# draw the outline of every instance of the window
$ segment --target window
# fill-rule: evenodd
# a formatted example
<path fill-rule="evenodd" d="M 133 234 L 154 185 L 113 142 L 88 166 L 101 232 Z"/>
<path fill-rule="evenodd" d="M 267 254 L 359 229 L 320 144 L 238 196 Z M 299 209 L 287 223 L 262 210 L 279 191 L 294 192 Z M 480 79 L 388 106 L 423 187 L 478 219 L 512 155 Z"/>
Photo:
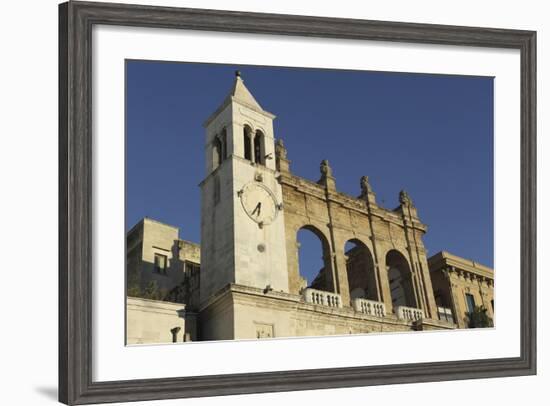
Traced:
<path fill-rule="evenodd" d="M 222 160 L 222 145 L 220 140 L 219 137 L 215 137 L 213 144 L 214 151 L 213 152 L 213 169 L 215 169 L 221 164 Z"/>
<path fill-rule="evenodd" d="M 466 294 L 466 301 L 468 312 L 469 314 L 474 313 L 475 309 L 475 303 L 474 296 L 470 294 Z"/>
<path fill-rule="evenodd" d="M 161 274 L 166 275 L 167 265 L 167 255 L 157 254 L 155 252 L 154 257 L 154 272 L 157 273 Z"/>
<path fill-rule="evenodd" d="M 200 266 L 198 264 L 190 262 L 186 262 L 186 270 L 189 276 L 193 277 L 197 276 L 200 270 Z"/>
<path fill-rule="evenodd" d="M 199 289 L 200 283 L 199 272 L 200 274 L 200 265 L 187 261 L 185 263 L 185 269 L 186 279 L 188 283 L 189 288 L 193 291 L 194 290 Z"/>
<path fill-rule="evenodd" d="M 437 307 L 439 321 L 440 320 L 443 320 L 452 323 L 454 323 L 454 318 L 451 309 L 440 306 Z"/>
<path fill-rule="evenodd" d="M 245 126 L 244 129 L 243 141 L 244 149 L 244 158 L 248 160 L 252 161 L 251 142 L 251 137 L 250 132 L 251 132 L 250 128 Z"/>
<path fill-rule="evenodd" d="M 264 155 L 264 138 L 262 133 L 258 131 L 255 136 L 254 139 L 254 162 L 258 164 L 264 165 L 265 164 Z"/>
<path fill-rule="evenodd" d="M 491 300 L 491 307 L 494 314 L 494 300 Z"/>

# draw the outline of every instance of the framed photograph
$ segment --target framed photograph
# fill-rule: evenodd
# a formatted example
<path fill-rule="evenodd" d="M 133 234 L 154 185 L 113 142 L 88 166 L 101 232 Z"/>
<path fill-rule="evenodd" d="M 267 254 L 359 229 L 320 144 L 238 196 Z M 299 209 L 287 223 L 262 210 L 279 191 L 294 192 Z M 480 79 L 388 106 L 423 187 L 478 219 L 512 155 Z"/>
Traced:
<path fill-rule="evenodd" d="M 70 404 L 161 399 L 524 375 L 536 374 L 536 181 L 536 32 L 527 31 L 68 1 L 59 7 L 60 304 L 59 343 L 59 401 Z"/>

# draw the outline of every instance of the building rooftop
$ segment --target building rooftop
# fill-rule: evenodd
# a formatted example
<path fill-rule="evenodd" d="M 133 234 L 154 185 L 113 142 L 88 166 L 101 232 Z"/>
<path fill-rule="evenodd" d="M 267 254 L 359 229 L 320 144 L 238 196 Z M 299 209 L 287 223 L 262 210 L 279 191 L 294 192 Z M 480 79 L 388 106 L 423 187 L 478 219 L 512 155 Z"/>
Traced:
<path fill-rule="evenodd" d="M 177 231 L 178 239 L 184 243 L 187 244 L 199 247 L 200 243 L 182 239 L 179 235 L 179 227 L 169 224 L 160 221 L 146 216 L 140 220 L 133 226 L 128 230 L 126 234 L 128 235 L 132 233 L 146 222 L 160 225 L 164 227 L 170 228 Z"/>
<path fill-rule="evenodd" d="M 431 271 L 436 271 L 444 267 L 450 266 L 455 268 L 489 278 L 494 279 L 494 270 L 491 268 L 474 261 L 460 257 L 445 251 L 441 251 L 428 258 L 428 264 Z"/>
<path fill-rule="evenodd" d="M 179 228 L 170 224 L 164 223 L 146 216 L 141 219 L 133 226 L 127 232 L 127 234 L 129 234 L 146 222 L 156 223 L 157 224 L 174 229 L 179 231 Z"/>

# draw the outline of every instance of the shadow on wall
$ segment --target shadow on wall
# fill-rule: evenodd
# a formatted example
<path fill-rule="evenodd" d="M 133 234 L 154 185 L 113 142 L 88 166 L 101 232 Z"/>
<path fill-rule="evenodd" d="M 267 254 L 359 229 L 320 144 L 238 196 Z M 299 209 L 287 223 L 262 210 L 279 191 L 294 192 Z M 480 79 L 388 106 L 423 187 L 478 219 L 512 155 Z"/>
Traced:
<path fill-rule="evenodd" d="M 179 240 L 174 240 L 171 249 L 171 257 L 160 255 L 155 255 L 155 262 L 153 263 L 140 259 L 134 262 L 129 258 L 127 262 L 127 295 L 139 298 L 186 304 L 193 306 L 195 305 L 193 295 L 198 292 L 199 274 L 198 276 L 199 269 L 198 264 L 193 264 L 189 261 L 184 261 L 179 258 Z"/>

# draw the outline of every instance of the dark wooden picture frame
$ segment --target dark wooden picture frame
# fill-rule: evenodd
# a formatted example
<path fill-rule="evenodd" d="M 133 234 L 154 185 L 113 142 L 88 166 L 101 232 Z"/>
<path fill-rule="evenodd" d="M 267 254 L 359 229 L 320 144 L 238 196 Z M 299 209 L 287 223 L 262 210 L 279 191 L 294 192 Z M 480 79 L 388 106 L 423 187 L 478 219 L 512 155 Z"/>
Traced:
<path fill-rule="evenodd" d="M 59 401 L 68 404 L 79 404 L 208 396 L 435 381 L 526 375 L 536 374 L 536 32 L 525 31 L 327 18 L 99 3 L 69 2 L 59 6 Z M 518 49 L 521 55 L 521 279 L 520 293 L 521 313 L 521 355 L 516 358 L 485 359 L 393 365 L 306 370 L 122 381 L 96 382 L 92 381 L 92 214 L 92 76 L 92 28 L 94 24 L 301 36 Z"/>

